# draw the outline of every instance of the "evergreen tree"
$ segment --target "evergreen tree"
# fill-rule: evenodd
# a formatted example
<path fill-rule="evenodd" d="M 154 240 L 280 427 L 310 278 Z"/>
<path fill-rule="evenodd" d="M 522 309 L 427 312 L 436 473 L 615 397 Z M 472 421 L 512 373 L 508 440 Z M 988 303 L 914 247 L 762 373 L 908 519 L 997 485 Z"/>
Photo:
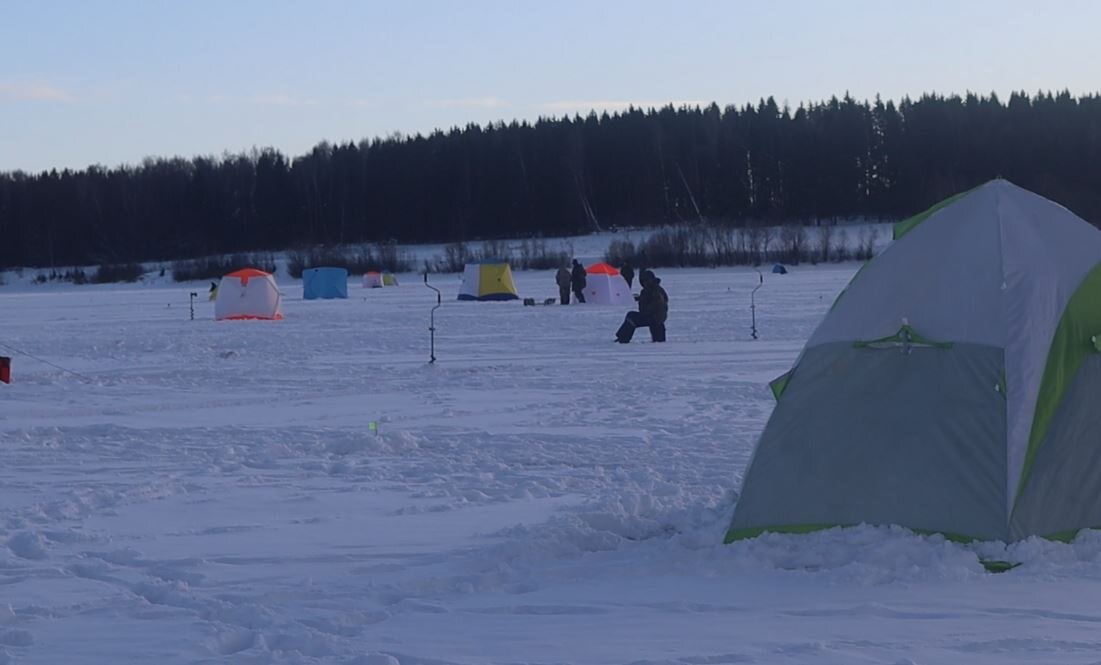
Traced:
<path fill-rule="evenodd" d="M 759 227 L 763 224 L 825 222 L 846 218 L 898 219 L 994 177 L 1003 177 L 1059 201 L 1087 219 L 1101 222 L 1101 95 L 1013 92 L 1005 102 L 995 95 L 923 95 L 917 99 L 858 101 L 849 95 L 790 108 L 770 97 L 747 106 L 663 107 L 482 126 L 474 124 L 412 136 L 399 135 L 335 144 L 324 142 L 293 159 L 272 148 L 198 158 L 150 158 L 135 166 L 0 173 L 0 266 L 55 266 L 180 258 L 246 250 L 280 249 L 299 245 L 389 241 L 434 242 L 513 236 L 561 235 L 627 225 L 719 223 Z"/>

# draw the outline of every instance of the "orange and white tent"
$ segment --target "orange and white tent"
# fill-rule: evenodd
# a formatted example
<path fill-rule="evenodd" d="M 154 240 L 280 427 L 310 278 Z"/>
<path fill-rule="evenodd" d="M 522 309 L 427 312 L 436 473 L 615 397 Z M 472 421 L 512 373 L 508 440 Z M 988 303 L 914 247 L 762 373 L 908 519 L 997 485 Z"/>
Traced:
<path fill-rule="evenodd" d="M 363 279 L 363 288 L 382 288 L 385 284 L 384 275 L 380 272 L 371 271 L 364 274 Z"/>
<path fill-rule="evenodd" d="M 281 295 L 271 274 L 254 268 L 246 268 L 224 275 L 218 287 L 215 303 L 215 320 L 264 319 L 262 320 L 280 320 L 284 318 L 281 307 Z"/>
<path fill-rule="evenodd" d="M 609 264 L 601 262 L 587 267 L 586 285 L 584 292 L 586 303 L 618 305 L 628 305 L 633 304 L 633 297 L 629 286 L 618 270 Z"/>

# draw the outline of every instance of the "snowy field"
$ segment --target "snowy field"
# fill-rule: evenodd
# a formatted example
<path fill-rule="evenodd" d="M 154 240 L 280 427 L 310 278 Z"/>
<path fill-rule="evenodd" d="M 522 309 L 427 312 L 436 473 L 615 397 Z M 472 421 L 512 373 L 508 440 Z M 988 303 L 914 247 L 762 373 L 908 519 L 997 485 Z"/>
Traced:
<path fill-rule="evenodd" d="M 668 344 L 652 345 L 645 330 L 628 347 L 611 343 L 624 309 L 454 302 L 458 279 L 443 276 L 436 366 L 426 365 L 429 291 L 408 276 L 399 288 L 365 291 L 354 282 L 347 301 L 302 301 L 300 283 L 284 282 L 284 322 L 215 322 L 205 300 L 189 322 L 187 293 L 197 285 L 0 288 L 0 341 L 79 374 L 16 355 L 11 386 L 0 385 L 0 663 L 155 663 L 542 664 L 558 663 L 703 665 L 725 663 L 1101 663 L 1101 533 L 1088 532 L 1072 545 L 1030 541 L 1008 549 L 981 545 L 982 553 L 1024 562 L 1004 575 L 985 574 L 974 549 L 896 529 L 866 527 L 721 545 L 750 453 L 774 403 L 765 383 L 785 371 L 856 265 L 795 268 L 787 277 L 768 275 L 758 294 L 760 341 L 749 340 L 749 294 L 757 274 L 745 269 L 658 271 L 672 299 Z M 556 295 L 551 273 L 517 273 L 520 294 L 541 299 Z"/>

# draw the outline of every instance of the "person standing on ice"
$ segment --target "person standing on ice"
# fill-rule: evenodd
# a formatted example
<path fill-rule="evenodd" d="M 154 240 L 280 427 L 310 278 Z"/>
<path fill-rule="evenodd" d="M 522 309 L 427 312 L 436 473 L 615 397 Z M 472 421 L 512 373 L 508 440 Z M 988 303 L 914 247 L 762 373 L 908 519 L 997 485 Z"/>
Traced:
<path fill-rule="evenodd" d="M 560 304 L 564 305 L 568 305 L 570 301 L 570 297 L 571 281 L 572 277 L 569 269 L 563 265 L 558 270 L 555 277 L 557 285 L 559 289 L 560 297 Z"/>
<path fill-rule="evenodd" d="M 585 268 L 574 258 L 572 268 L 571 283 L 576 303 L 585 303 L 584 290 L 587 284 Z"/>
<path fill-rule="evenodd" d="M 666 342 L 665 324 L 668 312 L 668 295 L 660 285 L 661 281 L 651 270 L 643 270 L 638 274 L 642 290 L 638 298 L 638 311 L 628 312 L 623 323 L 616 334 L 616 342 L 625 344 L 630 342 L 637 327 L 649 327 L 653 342 Z"/>
<path fill-rule="evenodd" d="M 630 290 L 632 286 L 635 273 L 630 260 L 625 261 L 623 266 L 620 270 L 620 273 L 627 283 Z"/>

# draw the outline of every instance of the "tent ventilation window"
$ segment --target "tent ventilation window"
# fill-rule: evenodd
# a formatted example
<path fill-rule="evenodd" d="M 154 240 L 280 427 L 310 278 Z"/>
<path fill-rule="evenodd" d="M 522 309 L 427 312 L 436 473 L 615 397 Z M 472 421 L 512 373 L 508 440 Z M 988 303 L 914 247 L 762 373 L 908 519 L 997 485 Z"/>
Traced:
<path fill-rule="evenodd" d="M 916 348 L 929 348 L 946 349 L 952 347 L 952 343 L 935 341 L 925 337 L 918 333 L 908 323 L 904 323 L 895 334 L 877 339 L 864 341 L 858 341 L 854 343 L 854 347 L 859 348 L 882 349 L 898 349 L 905 354 L 909 354 Z"/>

